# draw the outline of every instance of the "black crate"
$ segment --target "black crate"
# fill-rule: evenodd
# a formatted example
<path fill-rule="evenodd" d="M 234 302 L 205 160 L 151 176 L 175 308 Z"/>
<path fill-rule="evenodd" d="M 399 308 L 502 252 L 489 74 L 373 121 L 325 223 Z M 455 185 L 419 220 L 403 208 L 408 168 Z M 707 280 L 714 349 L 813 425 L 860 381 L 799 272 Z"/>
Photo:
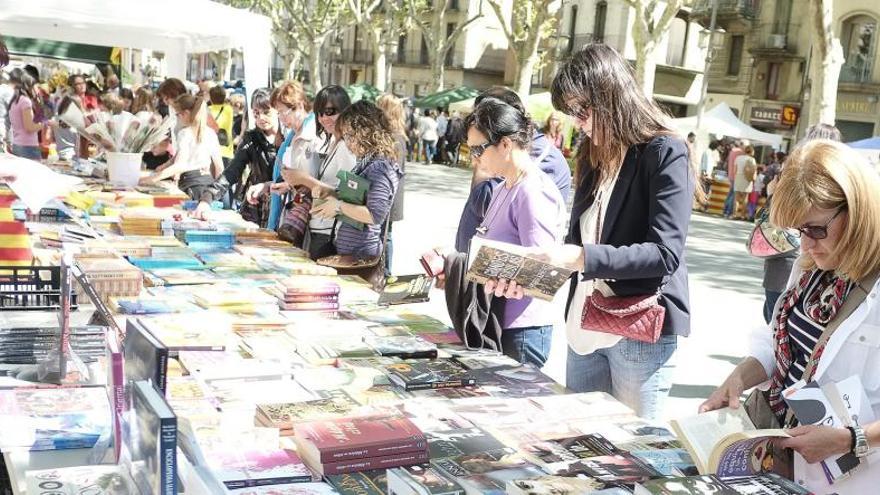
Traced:
<path fill-rule="evenodd" d="M 60 308 L 61 300 L 61 268 L 56 266 L 32 266 L 28 267 L 10 266 L 0 266 L 0 311 L 23 310 L 50 310 Z M 71 293 L 71 309 L 76 308 L 76 295 Z"/>

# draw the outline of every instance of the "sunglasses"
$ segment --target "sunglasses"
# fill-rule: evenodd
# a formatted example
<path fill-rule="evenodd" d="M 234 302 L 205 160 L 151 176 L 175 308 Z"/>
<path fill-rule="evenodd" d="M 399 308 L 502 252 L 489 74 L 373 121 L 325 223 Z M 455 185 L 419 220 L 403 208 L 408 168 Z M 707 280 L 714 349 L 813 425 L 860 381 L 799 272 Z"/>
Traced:
<path fill-rule="evenodd" d="M 483 142 L 484 143 L 470 147 L 470 152 L 471 156 L 475 158 L 479 158 L 488 148 L 496 144 L 490 141 Z"/>
<path fill-rule="evenodd" d="M 805 236 L 815 240 L 821 240 L 827 238 L 828 234 L 828 227 L 833 220 L 845 209 L 843 208 L 838 208 L 834 215 L 823 225 L 819 226 L 802 226 L 795 229 L 798 237 Z"/>
<path fill-rule="evenodd" d="M 339 111 L 335 108 L 331 107 L 325 107 L 325 108 L 319 111 L 319 115 L 327 117 L 331 117 L 337 115 Z"/>

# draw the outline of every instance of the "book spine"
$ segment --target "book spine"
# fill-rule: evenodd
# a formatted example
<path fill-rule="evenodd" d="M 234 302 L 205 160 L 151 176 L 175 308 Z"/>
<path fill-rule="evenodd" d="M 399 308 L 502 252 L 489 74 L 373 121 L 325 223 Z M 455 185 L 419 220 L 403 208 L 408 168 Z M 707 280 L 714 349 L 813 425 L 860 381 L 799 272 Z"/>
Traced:
<path fill-rule="evenodd" d="M 166 390 L 168 357 L 168 349 L 157 349 L 157 370 L 155 370 L 156 384 L 156 388 L 160 390 L 163 396 Z"/>
<path fill-rule="evenodd" d="M 257 487 L 273 485 L 281 485 L 308 482 L 314 481 L 311 476 L 283 476 L 279 477 L 253 479 L 227 480 L 222 482 L 227 488 L 231 490 Z"/>
<path fill-rule="evenodd" d="M 475 385 L 476 383 L 475 379 L 471 378 L 464 378 L 466 379 L 451 380 L 432 382 L 408 383 L 405 384 L 405 390 L 409 391 L 426 390 L 450 388 L 461 388 Z"/>
<path fill-rule="evenodd" d="M 320 450 L 320 460 L 323 462 L 334 462 L 346 459 L 358 459 L 368 457 L 378 457 L 394 455 L 401 453 L 420 452 L 426 448 L 426 439 L 422 438 L 413 438 L 413 439 L 370 445 L 361 447 L 355 446 L 347 446 L 334 449 Z"/>
<path fill-rule="evenodd" d="M 159 495 L 177 495 L 176 485 L 177 459 L 176 460 L 177 440 L 177 422 L 175 417 L 162 418 L 159 435 L 159 445 L 158 449 L 160 469 L 160 486 Z"/>
<path fill-rule="evenodd" d="M 117 462 L 119 462 L 121 451 L 121 446 L 123 441 L 122 432 L 122 418 L 125 406 L 125 395 L 124 386 L 125 380 L 123 366 L 123 353 L 114 351 L 111 355 L 111 370 L 112 388 L 111 392 L 112 396 L 114 439 L 114 449 L 116 456 Z"/>
<path fill-rule="evenodd" d="M 419 452 L 402 453 L 396 455 L 349 460 L 331 463 L 321 463 L 322 474 L 326 476 L 333 475 L 337 475 L 360 471 L 376 469 L 385 469 L 395 467 L 405 466 L 427 462 L 429 458 L 428 452 L 423 450 Z"/>

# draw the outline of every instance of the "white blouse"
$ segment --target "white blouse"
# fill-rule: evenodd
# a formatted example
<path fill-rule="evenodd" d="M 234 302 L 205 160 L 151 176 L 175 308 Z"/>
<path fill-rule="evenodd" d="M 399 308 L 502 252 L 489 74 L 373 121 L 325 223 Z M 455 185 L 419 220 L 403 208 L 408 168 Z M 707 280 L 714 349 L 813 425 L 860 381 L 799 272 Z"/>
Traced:
<path fill-rule="evenodd" d="M 594 288 L 599 290 L 606 296 L 612 296 L 613 292 L 610 287 L 601 280 L 589 280 L 579 280 L 566 319 L 566 330 L 568 344 L 572 351 L 580 355 L 590 354 L 596 350 L 613 346 L 620 340 L 621 336 L 581 329 L 582 316 L 587 296 L 593 292 Z M 579 222 L 580 233 L 583 244 L 597 244 L 596 239 L 601 237 L 608 205 L 619 176 L 619 168 L 613 175 L 607 178 L 597 189 L 595 202 L 581 215 Z M 598 218 L 601 209 L 603 219 Z"/>

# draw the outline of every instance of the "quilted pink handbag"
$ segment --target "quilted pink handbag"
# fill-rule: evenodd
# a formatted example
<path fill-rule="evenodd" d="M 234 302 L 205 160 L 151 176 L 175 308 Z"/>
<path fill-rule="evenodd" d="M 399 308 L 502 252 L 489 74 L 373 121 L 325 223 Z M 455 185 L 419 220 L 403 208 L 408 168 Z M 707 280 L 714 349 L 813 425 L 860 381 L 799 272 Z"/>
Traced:
<path fill-rule="evenodd" d="M 581 329 L 617 335 L 634 340 L 656 344 L 662 331 L 665 314 L 665 308 L 658 302 L 659 294 L 620 297 L 618 296 L 606 297 L 598 290 L 594 290 L 591 296 L 587 297 L 582 314 Z"/>

